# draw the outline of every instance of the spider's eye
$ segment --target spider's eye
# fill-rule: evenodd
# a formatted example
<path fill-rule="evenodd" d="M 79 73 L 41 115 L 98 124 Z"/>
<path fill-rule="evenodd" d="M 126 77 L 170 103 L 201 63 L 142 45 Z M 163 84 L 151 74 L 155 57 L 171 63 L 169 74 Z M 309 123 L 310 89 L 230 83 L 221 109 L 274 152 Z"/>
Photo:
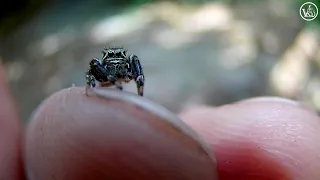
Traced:
<path fill-rule="evenodd" d="M 112 56 L 110 57 L 114 56 L 114 52 L 110 51 L 108 52 L 108 56 Z"/>
<path fill-rule="evenodd" d="M 121 52 L 117 52 L 116 55 L 117 56 L 121 56 Z"/>

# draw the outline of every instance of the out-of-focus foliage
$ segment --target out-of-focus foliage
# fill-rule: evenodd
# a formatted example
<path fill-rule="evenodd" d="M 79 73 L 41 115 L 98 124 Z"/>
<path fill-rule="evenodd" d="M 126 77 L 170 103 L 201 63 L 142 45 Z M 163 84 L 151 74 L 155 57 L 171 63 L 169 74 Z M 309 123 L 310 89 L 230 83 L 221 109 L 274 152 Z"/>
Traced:
<path fill-rule="evenodd" d="M 39 11 L 44 5 L 50 1 L 45 2 L 41 0 L 16 0 L 14 1 L 0 1 L 0 36 L 8 35 L 9 34 L 17 28 L 28 20 L 36 15 L 37 11 Z"/>
<path fill-rule="evenodd" d="M 38 0 L 20 0 L 16 1 L 0 1 L 0 36 L 4 36 L 15 30 L 19 27 L 19 25 L 23 24 L 31 18 L 37 15 L 38 12 L 42 10 L 42 8 L 49 4 L 66 3 L 72 3 L 76 6 L 83 1 L 88 1 L 86 0 L 50 0 L 46 1 Z M 107 9 L 111 6 L 115 6 L 119 8 L 122 7 L 136 7 L 148 3 L 153 3 L 161 1 L 159 0 L 116 0 L 118 1 L 110 0 L 106 0 L 99 4 Z M 210 2 L 221 2 L 227 4 L 237 4 L 246 3 L 253 4 L 259 2 L 255 0 L 170 0 L 173 2 L 185 4 L 202 4 Z M 292 4 L 292 9 L 298 9 L 306 0 L 295 0 Z M 317 18 L 316 20 L 308 24 L 309 26 L 316 25 L 320 25 L 320 18 Z M 310 2 L 315 3 L 320 8 L 320 1 L 315 0 Z"/>
<path fill-rule="evenodd" d="M 0 24 L 0 55 L 4 61 L 11 87 L 25 121 L 32 111 L 45 97 L 58 90 L 72 85 L 81 86 L 85 85 L 84 74 L 90 59 L 101 56 L 101 48 L 110 45 L 120 45 L 129 49 L 129 53 L 138 54 L 144 67 L 146 76 L 146 97 L 163 105 L 175 112 L 194 104 L 220 105 L 255 96 L 271 95 L 300 100 L 316 110 L 320 110 L 320 72 L 319 17 L 314 21 L 306 22 L 299 15 L 299 8 L 305 1 L 280 0 L 218 0 L 214 1 L 200 0 L 174 0 L 170 1 L 152 0 L 51 0 L 50 3 L 36 4 L 29 13 L 26 8 L 1 19 Z M 127 84 L 124 88 L 129 91 L 136 91 L 134 84 Z M 315 1 L 316 4 L 320 6 L 319 1 Z"/>

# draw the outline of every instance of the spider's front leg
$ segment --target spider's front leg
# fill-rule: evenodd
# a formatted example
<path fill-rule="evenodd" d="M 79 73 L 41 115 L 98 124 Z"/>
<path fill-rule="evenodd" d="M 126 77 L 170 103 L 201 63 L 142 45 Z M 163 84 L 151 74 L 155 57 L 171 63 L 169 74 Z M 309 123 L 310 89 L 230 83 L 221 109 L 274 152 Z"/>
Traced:
<path fill-rule="evenodd" d="M 96 86 L 95 79 L 90 68 L 89 68 L 86 73 L 86 82 L 87 86 L 86 87 L 86 94 L 88 94 L 88 90 L 91 88 Z"/>
<path fill-rule="evenodd" d="M 88 89 L 96 87 L 96 81 L 98 81 L 100 86 L 106 86 L 105 83 L 111 85 L 112 85 L 112 83 L 110 84 L 109 78 L 110 74 L 108 72 L 100 62 L 98 59 L 92 59 L 89 64 L 89 68 L 87 72 L 86 73 L 86 81 L 87 83 L 86 92 L 88 92 Z"/>
<path fill-rule="evenodd" d="M 122 84 L 112 75 L 110 73 L 97 59 L 93 59 L 90 64 L 91 69 L 93 69 L 95 73 L 95 77 L 98 82 L 99 80 L 99 86 L 102 87 L 108 87 L 114 85 L 120 90 L 123 90 Z"/>
<path fill-rule="evenodd" d="M 131 67 L 133 72 L 133 76 L 134 76 L 137 87 L 137 91 L 140 96 L 143 96 L 144 91 L 144 87 L 145 81 L 144 75 L 142 67 L 140 63 L 140 61 L 136 55 L 132 55 L 129 57 L 130 65 Z"/>

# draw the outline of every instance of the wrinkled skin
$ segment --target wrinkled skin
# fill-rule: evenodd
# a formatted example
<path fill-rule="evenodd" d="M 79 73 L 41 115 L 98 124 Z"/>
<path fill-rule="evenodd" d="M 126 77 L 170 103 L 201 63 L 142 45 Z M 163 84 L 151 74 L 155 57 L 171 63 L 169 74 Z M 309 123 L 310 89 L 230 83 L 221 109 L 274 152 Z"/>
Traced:
<path fill-rule="evenodd" d="M 141 179 L 145 178 L 158 179 L 193 179 L 197 176 L 201 179 L 215 179 L 218 173 L 220 180 L 229 180 L 233 179 L 242 180 L 316 180 L 320 179 L 320 119 L 313 111 L 295 102 L 278 98 L 255 98 L 220 107 L 193 107 L 182 112 L 179 116 L 187 125 L 196 131 L 207 144 L 214 155 L 216 160 L 216 165 L 213 157 L 207 151 L 204 144 L 187 127 L 172 115 L 164 116 L 158 116 L 164 112 L 160 106 L 154 106 L 146 111 L 134 105 L 134 100 L 130 103 L 107 95 L 109 90 L 102 93 L 100 97 L 86 97 L 80 92 L 81 88 L 74 88 L 63 90 L 53 95 L 44 101 L 34 113 L 23 137 L 24 132 L 20 125 L 16 110 L 6 84 L 3 70 L 0 70 L 0 97 L 1 101 L 0 116 L 0 160 L 0 180 L 20 180 L 25 179 L 24 170 L 29 174 L 32 180 L 41 179 L 99 179 L 107 177 L 111 179 Z M 146 108 L 153 104 L 145 99 L 140 99 Z M 133 94 L 125 93 L 123 97 L 129 97 Z"/>

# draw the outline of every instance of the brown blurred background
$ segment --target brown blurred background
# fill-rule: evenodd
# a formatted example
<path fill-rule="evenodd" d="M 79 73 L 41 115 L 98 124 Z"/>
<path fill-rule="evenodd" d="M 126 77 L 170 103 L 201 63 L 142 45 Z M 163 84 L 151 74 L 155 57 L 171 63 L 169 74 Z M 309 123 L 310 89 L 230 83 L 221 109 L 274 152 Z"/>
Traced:
<path fill-rule="evenodd" d="M 106 46 L 123 46 L 133 53 L 139 56 L 143 64 L 146 78 L 145 96 L 165 106 L 174 112 L 178 112 L 183 108 L 197 104 L 219 105 L 254 96 L 271 95 L 286 97 L 302 101 L 311 107 L 320 110 L 320 75 L 319 17 L 311 22 L 304 21 L 299 15 L 299 8 L 305 1 L 279 0 L 224 0 L 220 1 L 178 0 L 173 1 L 131 0 L 110 1 L 106 0 L 53 0 L 44 2 L 39 0 L 16 1 L 0 2 L 0 56 L 4 62 L 8 77 L 23 120 L 26 121 L 32 112 L 46 96 L 63 88 L 85 85 L 84 73 L 90 60 L 95 57 L 101 57 L 101 49 Z M 125 86 L 125 90 L 136 92 L 135 85 L 133 82 Z"/>

